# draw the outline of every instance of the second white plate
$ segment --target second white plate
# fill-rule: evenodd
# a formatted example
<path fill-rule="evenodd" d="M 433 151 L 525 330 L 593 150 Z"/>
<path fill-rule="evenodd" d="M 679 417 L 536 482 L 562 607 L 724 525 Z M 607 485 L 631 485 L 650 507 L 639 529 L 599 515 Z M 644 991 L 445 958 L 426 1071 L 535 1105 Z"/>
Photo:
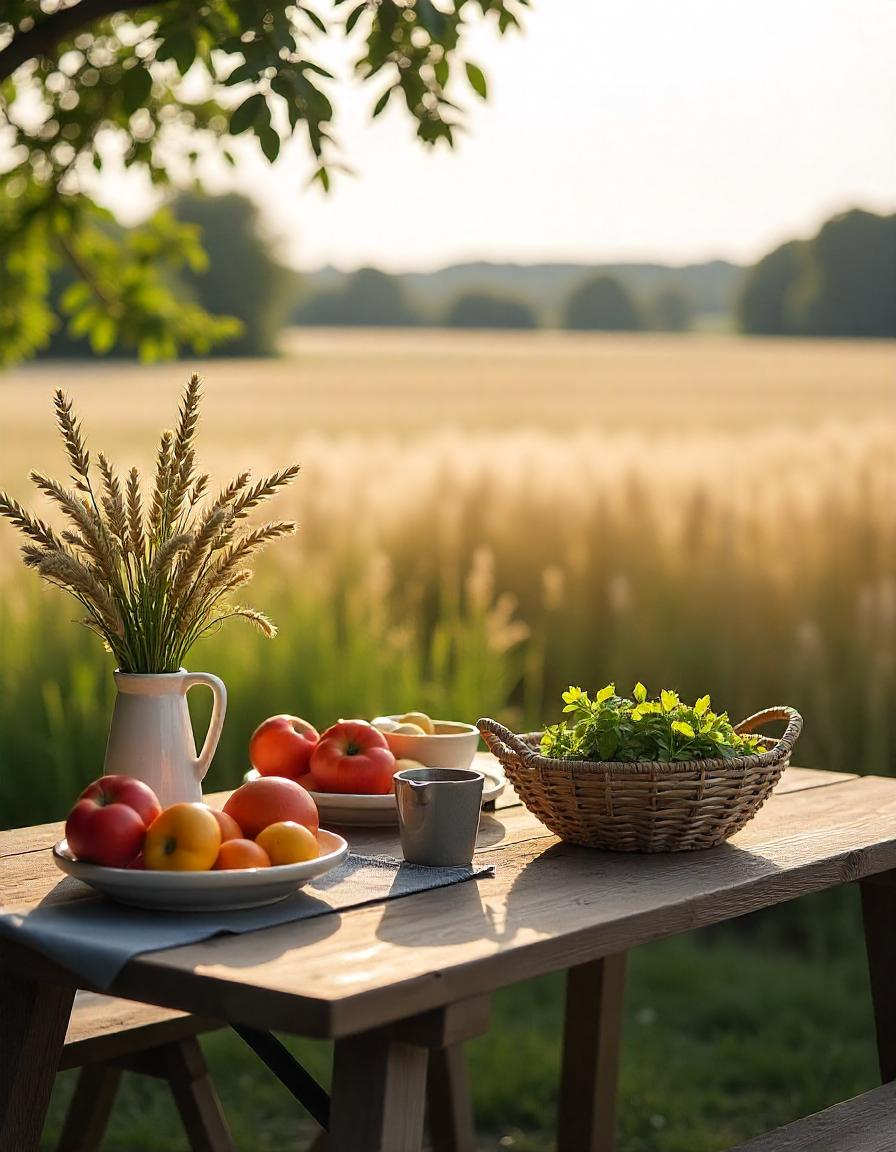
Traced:
<path fill-rule="evenodd" d="M 397 807 L 394 794 L 374 795 L 327 793 L 310 791 L 322 820 L 329 824 L 372 827 L 397 825 L 398 819 Z M 482 804 L 494 803 L 506 788 L 506 779 L 500 767 L 483 770 L 477 766 L 475 770 L 481 772 L 485 778 Z M 260 778 L 258 772 L 252 768 L 243 778 L 246 782 Z"/>

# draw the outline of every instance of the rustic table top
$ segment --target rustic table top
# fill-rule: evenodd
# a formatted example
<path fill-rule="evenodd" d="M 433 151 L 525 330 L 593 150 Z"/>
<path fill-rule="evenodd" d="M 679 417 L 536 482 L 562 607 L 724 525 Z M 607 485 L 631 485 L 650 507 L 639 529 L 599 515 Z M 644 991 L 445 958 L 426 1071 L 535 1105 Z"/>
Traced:
<path fill-rule="evenodd" d="M 896 780 L 790 768 L 756 818 L 729 843 L 709 851 L 653 856 L 604 853 L 563 844 L 521 806 L 509 789 L 495 812 L 482 817 L 476 861 L 496 864 L 496 876 L 241 936 L 224 936 L 199 944 L 140 956 L 127 966 L 110 992 L 127 997 L 261 1027 L 321 1036 L 345 1036 L 494 990 L 498 987 L 586 961 L 896 867 Z M 9 910 L 24 910 L 42 901 L 76 899 L 79 886 L 63 883 L 48 850 L 61 834 L 60 824 L 0 833 L 0 902 Z M 354 851 L 401 854 L 396 829 L 351 829 L 346 832 Z M 15 967 L 23 962 L 14 949 L 4 948 L 0 960 Z"/>

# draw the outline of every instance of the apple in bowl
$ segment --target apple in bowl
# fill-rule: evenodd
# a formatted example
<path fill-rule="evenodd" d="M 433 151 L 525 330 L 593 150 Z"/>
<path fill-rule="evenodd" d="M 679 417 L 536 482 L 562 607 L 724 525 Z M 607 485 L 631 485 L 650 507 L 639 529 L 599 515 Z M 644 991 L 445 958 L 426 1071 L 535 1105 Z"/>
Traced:
<path fill-rule="evenodd" d="M 90 784 L 81 794 L 68 816 L 65 827 L 66 839 L 72 850 L 80 859 L 101 865 L 120 868 L 127 867 L 142 849 L 146 830 L 161 813 L 161 807 L 155 794 L 145 783 L 121 774 L 104 776 Z"/>
<path fill-rule="evenodd" d="M 323 733 L 311 756 L 310 771 L 316 790 L 332 793 L 378 795 L 387 794 L 393 790 L 396 760 L 384 735 L 365 720 L 338 721 Z"/>
<path fill-rule="evenodd" d="M 313 725 L 296 716 L 281 714 L 269 718 L 256 728 L 249 742 L 249 757 L 252 765 L 261 776 L 280 776 L 305 783 L 302 778 L 308 775 L 311 756 L 321 737 Z"/>

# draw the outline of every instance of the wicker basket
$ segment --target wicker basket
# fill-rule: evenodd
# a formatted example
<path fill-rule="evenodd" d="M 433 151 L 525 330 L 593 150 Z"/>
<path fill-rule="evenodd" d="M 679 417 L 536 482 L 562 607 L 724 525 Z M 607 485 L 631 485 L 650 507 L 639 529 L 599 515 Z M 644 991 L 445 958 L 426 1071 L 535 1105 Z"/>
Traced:
<path fill-rule="evenodd" d="M 682 851 L 713 847 L 735 834 L 755 815 L 780 778 L 802 728 L 802 717 L 792 708 L 776 707 L 755 714 L 735 727 L 739 733 L 748 733 L 771 721 L 788 721 L 784 735 L 778 740 L 765 738 L 766 751 L 730 759 L 710 759 L 674 762 L 586 762 L 547 758 L 538 752 L 541 732 L 517 736 L 494 720 L 483 718 L 477 724 L 487 745 L 502 764 L 524 805 L 557 836 L 574 844 L 614 851 L 639 852 Z"/>

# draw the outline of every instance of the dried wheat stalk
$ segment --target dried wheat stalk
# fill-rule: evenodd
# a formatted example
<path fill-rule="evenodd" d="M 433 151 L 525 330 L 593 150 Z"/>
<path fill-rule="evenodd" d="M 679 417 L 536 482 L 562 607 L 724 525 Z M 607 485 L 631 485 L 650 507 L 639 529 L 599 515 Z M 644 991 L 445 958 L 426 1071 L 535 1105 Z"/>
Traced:
<path fill-rule="evenodd" d="M 226 597 L 252 579 L 247 563 L 265 544 L 294 532 L 295 524 L 282 520 L 238 532 L 237 522 L 296 478 L 298 465 L 279 471 L 250 486 L 250 473 L 241 473 L 203 507 L 209 476 L 197 473 L 195 444 L 201 397 L 200 379 L 194 374 L 184 390 L 175 431 L 162 433 L 156 459 L 155 476 L 146 514 L 137 468 L 130 469 L 124 486 L 105 455 L 96 456 L 101 484 L 95 491 L 91 480 L 91 457 L 70 400 L 59 390 L 54 397 L 56 419 L 72 471 L 73 490 L 36 471 L 30 479 L 65 515 L 72 526 L 59 534 L 4 492 L 0 492 L 0 514 L 27 538 L 22 550 L 23 562 L 52 584 L 68 591 L 86 608 L 85 625 L 102 637 L 123 671 L 146 673 L 172 672 L 181 666 L 195 639 L 232 618 L 243 618 L 268 637 L 277 631 L 266 615 L 250 607 L 230 603 Z"/>

